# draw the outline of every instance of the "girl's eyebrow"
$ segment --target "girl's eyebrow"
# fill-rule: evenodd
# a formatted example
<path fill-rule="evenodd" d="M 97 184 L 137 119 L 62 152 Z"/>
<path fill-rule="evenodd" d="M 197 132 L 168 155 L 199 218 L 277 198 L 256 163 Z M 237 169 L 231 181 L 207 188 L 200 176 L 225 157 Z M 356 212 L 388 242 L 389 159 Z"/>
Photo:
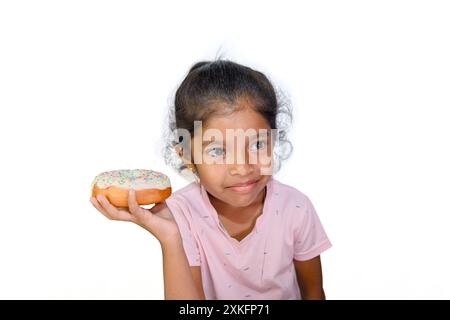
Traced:
<path fill-rule="evenodd" d="M 218 144 L 223 145 L 223 142 L 219 140 L 211 140 L 207 141 L 203 141 L 202 146 L 214 144 Z"/>
<path fill-rule="evenodd" d="M 249 139 L 262 138 L 267 138 L 270 134 L 270 132 L 266 130 L 265 132 L 267 133 L 263 134 L 258 133 L 254 135 L 249 136 Z"/>
<path fill-rule="evenodd" d="M 263 137 L 266 137 L 270 135 L 271 133 L 271 131 L 269 130 L 265 130 L 267 129 L 264 130 L 265 134 L 262 134 L 258 133 L 255 135 L 253 135 L 258 137 L 260 136 Z"/>
<path fill-rule="evenodd" d="M 223 141 L 219 140 L 206 140 L 208 141 L 203 141 L 202 146 L 207 145 L 215 144 L 219 144 L 223 145 L 224 143 Z M 266 134 L 260 134 L 258 133 L 254 135 L 252 135 L 248 137 L 249 139 L 262 138 L 267 138 L 270 134 L 266 129 Z"/>

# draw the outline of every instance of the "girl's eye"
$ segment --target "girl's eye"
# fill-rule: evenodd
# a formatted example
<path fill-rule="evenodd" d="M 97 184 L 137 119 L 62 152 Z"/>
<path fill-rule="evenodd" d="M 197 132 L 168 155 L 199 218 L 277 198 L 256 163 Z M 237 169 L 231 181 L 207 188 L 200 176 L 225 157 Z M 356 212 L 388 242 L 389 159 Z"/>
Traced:
<path fill-rule="evenodd" d="M 224 155 L 225 153 L 225 152 L 223 148 L 216 147 L 211 149 L 210 149 L 206 152 L 209 156 L 214 157 L 220 157 Z"/>
<path fill-rule="evenodd" d="M 257 142 L 252 144 L 251 146 L 250 144 L 250 151 L 257 151 L 262 149 L 266 147 L 266 142 L 264 141 L 257 141 Z"/>

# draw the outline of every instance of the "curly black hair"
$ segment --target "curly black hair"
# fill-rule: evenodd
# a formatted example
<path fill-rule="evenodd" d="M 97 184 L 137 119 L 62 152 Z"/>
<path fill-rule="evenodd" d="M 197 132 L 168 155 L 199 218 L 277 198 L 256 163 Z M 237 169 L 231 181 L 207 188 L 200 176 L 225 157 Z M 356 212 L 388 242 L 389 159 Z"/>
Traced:
<path fill-rule="evenodd" d="M 174 104 L 169 110 L 169 132 L 166 132 L 165 137 L 167 142 L 164 148 L 164 158 L 166 163 L 187 178 L 190 179 L 191 173 L 185 174 L 186 166 L 174 147 L 180 143 L 179 136 L 171 134 L 177 129 L 185 129 L 192 135 L 194 131 L 194 121 L 201 121 L 206 122 L 211 115 L 227 114 L 237 111 L 235 102 L 242 97 L 251 98 L 254 103 L 254 109 L 266 119 L 272 129 L 278 129 L 278 135 L 273 149 L 274 163 L 274 173 L 281 168 L 281 160 L 285 160 L 291 155 L 293 147 L 287 137 L 287 132 L 292 121 L 292 110 L 289 98 L 279 89 L 275 89 L 271 82 L 263 73 L 232 61 L 219 58 L 213 61 L 199 61 L 192 66 L 184 79 L 176 90 Z M 225 102 L 219 104 L 212 102 Z M 218 104 L 222 107 L 217 108 Z"/>

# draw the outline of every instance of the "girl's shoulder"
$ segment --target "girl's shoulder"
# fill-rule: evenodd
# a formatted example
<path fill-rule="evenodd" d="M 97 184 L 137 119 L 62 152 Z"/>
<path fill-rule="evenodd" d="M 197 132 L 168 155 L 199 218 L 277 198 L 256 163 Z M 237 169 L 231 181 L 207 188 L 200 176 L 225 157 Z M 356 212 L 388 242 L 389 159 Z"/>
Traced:
<path fill-rule="evenodd" d="M 194 214 L 203 214 L 207 207 L 204 202 L 204 198 L 202 194 L 202 190 L 200 184 L 196 182 L 193 182 L 172 193 L 170 197 L 165 200 L 166 202 L 173 211 L 179 211 L 181 214 L 190 216 Z"/>
<path fill-rule="evenodd" d="M 310 200 L 308 196 L 304 193 L 295 187 L 281 182 L 279 180 L 273 179 L 271 180 L 272 186 L 272 194 L 273 198 L 281 202 L 286 203 L 295 203 L 296 206 L 305 206 Z"/>
<path fill-rule="evenodd" d="M 172 193 L 170 197 L 165 200 L 166 204 L 174 216 L 177 221 L 178 225 L 185 224 L 190 224 L 189 220 L 190 221 L 194 219 L 194 215 L 196 215 L 204 211 L 202 204 L 202 200 L 201 191 L 199 184 L 194 182 L 187 185 L 176 191 Z"/>
<path fill-rule="evenodd" d="M 314 225 L 320 226 L 320 222 L 314 205 L 308 196 L 303 192 L 293 186 L 282 183 L 274 180 L 271 206 L 277 208 L 280 215 L 284 216 L 285 219 L 283 219 L 292 230 L 307 230 L 304 228 L 314 228 Z"/>
<path fill-rule="evenodd" d="M 192 182 L 185 186 L 172 193 L 170 197 L 167 199 L 178 201 L 198 201 L 201 197 L 201 189 L 199 183 Z"/>

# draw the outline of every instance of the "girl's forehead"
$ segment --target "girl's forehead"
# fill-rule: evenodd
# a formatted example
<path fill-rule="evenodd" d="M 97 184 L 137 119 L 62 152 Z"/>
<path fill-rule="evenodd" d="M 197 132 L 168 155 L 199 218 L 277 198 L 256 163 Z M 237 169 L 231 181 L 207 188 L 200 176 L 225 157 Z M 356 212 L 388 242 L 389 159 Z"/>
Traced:
<path fill-rule="evenodd" d="M 252 129 L 256 130 L 263 129 L 270 129 L 270 126 L 266 119 L 258 112 L 250 108 L 245 108 L 226 115 L 212 115 L 208 118 L 206 122 L 202 123 L 202 129 L 214 129 L 224 131 L 227 129 L 240 129 L 245 130 Z"/>

